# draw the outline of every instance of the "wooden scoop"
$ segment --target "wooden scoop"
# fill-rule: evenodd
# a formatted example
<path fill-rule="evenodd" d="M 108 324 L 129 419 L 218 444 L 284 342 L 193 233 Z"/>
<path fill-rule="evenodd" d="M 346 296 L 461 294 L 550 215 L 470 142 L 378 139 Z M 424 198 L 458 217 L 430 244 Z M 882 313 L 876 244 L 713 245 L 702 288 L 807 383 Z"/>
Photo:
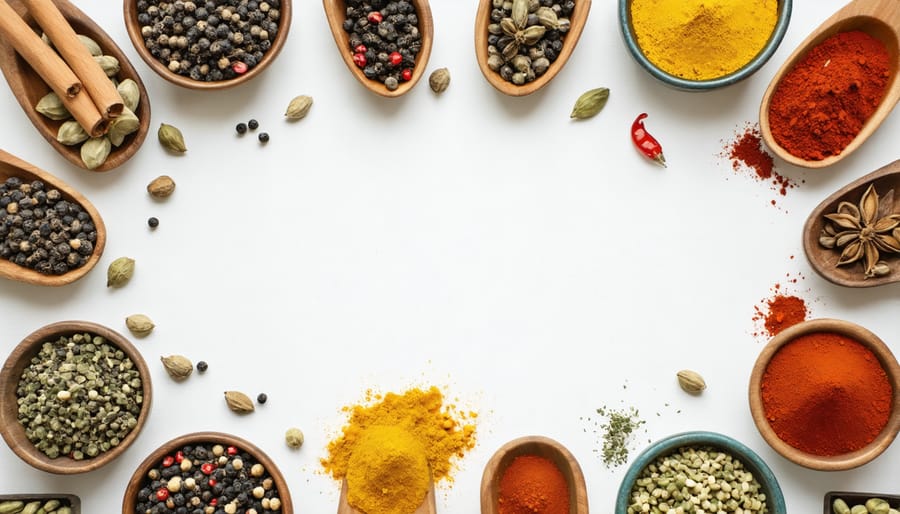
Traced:
<path fill-rule="evenodd" d="M 824 22 L 808 36 L 790 56 L 774 76 L 763 97 L 760 108 L 760 128 L 762 137 L 769 148 L 779 157 L 792 164 L 808 168 L 821 168 L 832 165 L 849 155 L 863 144 L 876 130 L 892 110 L 900 97 L 900 82 L 897 78 L 900 60 L 900 2 L 893 0 L 854 0 L 838 11 Z M 855 30 L 863 31 L 884 43 L 889 53 L 892 79 L 887 86 L 881 103 L 856 136 L 840 153 L 821 160 L 806 160 L 793 155 L 777 143 L 772 135 L 769 123 L 769 107 L 771 99 L 780 82 L 806 54 L 809 50 L 835 34 Z"/>
<path fill-rule="evenodd" d="M 90 271 L 99 261 L 104 249 L 106 240 L 106 229 L 100 214 L 90 202 L 81 194 L 73 188 L 54 176 L 0 149 L 0 183 L 11 177 L 17 177 L 24 181 L 30 182 L 36 180 L 41 180 L 47 188 L 54 188 L 59 190 L 65 200 L 79 204 L 91 217 L 96 229 L 97 235 L 92 254 L 88 260 L 82 266 L 61 275 L 44 275 L 32 269 L 18 265 L 6 259 L 0 259 L 0 277 L 37 285 L 52 286 L 62 286 L 78 280 Z"/>
<path fill-rule="evenodd" d="M 430 482 L 429 488 L 425 498 L 422 504 L 413 514 L 436 514 L 436 508 L 433 482 Z M 347 499 L 348 488 L 346 479 L 343 479 L 342 486 L 338 509 L 338 514 L 365 514 L 350 506 Z"/>
<path fill-rule="evenodd" d="M 890 266 L 891 270 L 886 276 L 866 278 L 862 265 L 856 263 L 837 267 L 841 252 L 838 248 L 830 249 L 822 246 L 819 242 L 819 236 L 827 220 L 824 215 L 836 212 L 838 204 L 843 200 L 858 206 L 860 199 L 871 183 L 880 198 L 880 209 L 883 214 L 900 213 L 900 160 L 897 160 L 844 186 L 820 203 L 812 212 L 804 224 L 803 233 L 803 246 L 808 260 L 815 271 L 830 282 L 847 287 L 872 287 L 900 281 L 900 254 L 881 252 L 881 259 Z"/>

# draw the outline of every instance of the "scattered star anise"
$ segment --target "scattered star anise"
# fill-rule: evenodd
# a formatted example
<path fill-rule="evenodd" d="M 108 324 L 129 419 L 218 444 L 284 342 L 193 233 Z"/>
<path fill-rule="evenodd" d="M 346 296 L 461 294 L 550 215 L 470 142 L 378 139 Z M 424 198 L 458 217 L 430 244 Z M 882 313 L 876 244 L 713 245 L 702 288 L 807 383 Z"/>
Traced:
<path fill-rule="evenodd" d="M 890 273 L 890 268 L 885 262 L 880 260 L 881 253 L 900 253 L 900 213 L 890 213 L 892 202 L 881 202 L 872 183 L 861 197 L 859 207 L 847 201 L 840 202 L 836 212 L 824 216 L 833 223 L 826 225 L 819 237 L 820 244 L 827 248 L 842 248 L 842 252 L 836 266 L 848 265 L 857 262 L 863 263 L 866 277 L 882 276 Z M 893 198 L 893 189 L 886 196 Z"/>

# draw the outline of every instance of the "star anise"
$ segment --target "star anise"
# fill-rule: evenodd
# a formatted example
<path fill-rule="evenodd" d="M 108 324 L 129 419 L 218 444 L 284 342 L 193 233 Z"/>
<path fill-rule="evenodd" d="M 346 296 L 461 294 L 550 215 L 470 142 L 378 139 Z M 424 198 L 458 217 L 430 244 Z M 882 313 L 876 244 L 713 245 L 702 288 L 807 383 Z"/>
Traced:
<path fill-rule="evenodd" d="M 836 266 L 848 265 L 857 262 L 863 262 L 866 277 L 880 276 L 890 272 L 890 267 L 880 259 L 881 253 L 900 253 L 900 213 L 890 214 L 890 202 L 881 202 L 872 183 L 861 197 L 859 207 L 847 201 L 840 202 L 835 213 L 825 215 L 833 224 L 825 227 L 820 235 L 819 244 L 828 248 L 843 248 L 842 252 Z M 886 195 L 893 198 L 893 189 Z"/>

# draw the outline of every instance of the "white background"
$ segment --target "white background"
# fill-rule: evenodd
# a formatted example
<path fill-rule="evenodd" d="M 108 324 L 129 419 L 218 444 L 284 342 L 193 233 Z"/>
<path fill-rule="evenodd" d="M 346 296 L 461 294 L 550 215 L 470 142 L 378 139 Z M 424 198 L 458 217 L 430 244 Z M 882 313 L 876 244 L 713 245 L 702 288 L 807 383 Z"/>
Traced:
<path fill-rule="evenodd" d="M 272 457 L 286 476 L 297 512 L 328 513 L 337 509 L 339 484 L 322 473 L 317 459 L 344 419 L 339 408 L 361 401 L 367 388 L 389 391 L 436 384 L 460 405 L 479 411 L 478 446 L 461 461 L 453 485 L 438 492 L 438 510 L 458 514 L 478 512 L 482 468 L 496 448 L 519 435 L 542 434 L 563 442 L 582 463 L 594 512 L 611 512 L 625 466 L 608 470 L 596 454 L 601 438 L 589 418 L 598 406 L 637 407 L 648 424 L 633 445 L 632 457 L 650 441 L 685 430 L 712 430 L 734 437 L 756 450 L 775 472 L 792 513 L 818 512 L 829 489 L 897 493 L 900 448 L 895 444 L 873 463 L 847 473 L 812 472 L 784 460 L 766 445 L 751 422 L 746 391 L 750 369 L 765 342 L 752 318 L 776 284 L 808 301 L 812 317 L 837 317 L 867 326 L 896 351 L 900 342 L 900 284 L 856 291 L 831 285 L 810 269 L 801 247 L 801 226 L 816 204 L 843 185 L 897 158 L 900 118 L 892 116 L 860 150 L 834 167 L 812 172 L 777 162 L 777 170 L 800 184 L 782 197 L 719 154 L 742 127 L 758 120 L 759 101 L 772 75 L 798 44 L 843 2 L 798 0 L 786 37 L 772 60 L 749 80 L 723 90 L 697 94 L 668 89 L 637 66 L 622 43 L 615 2 L 596 0 L 576 51 L 562 72 L 545 89 L 525 98 L 504 97 L 483 80 L 472 45 L 476 0 L 437 0 L 432 3 L 436 32 L 428 70 L 448 66 L 453 77 L 449 90 L 437 97 L 424 80 L 400 100 L 369 94 L 351 75 L 338 55 L 319 1 L 296 1 L 289 41 L 275 63 L 252 83 L 218 93 L 182 89 L 159 78 L 137 57 L 125 31 L 120 1 L 82 0 L 77 4 L 112 36 L 132 60 L 150 92 L 153 129 L 137 156 L 116 170 L 96 174 L 71 166 L 44 142 L 8 90 L 0 90 L 1 147 L 72 184 L 97 206 L 110 233 L 101 263 L 81 281 L 59 289 L 0 282 L 1 349 L 5 355 L 27 334 L 45 324 L 70 318 L 95 321 L 127 334 L 124 318 L 144 312 L 158 324 L 151 337 L 134 341 L 150 365 L 155 390 L 151 416 L 137 442 L 116 462 L 83 476 L 56 476 L 32 469 L 0 444 L 0 492 L 70 492 L 81 496 L 85 513 L 116 512 L 136 464 L 164 441 L 195 430 L 221 430 L 252 440 Z M 648 111 L 647 129 L 661 141 L 670 166 L 664 170 L 639 155 L 628 140 L 631 121 Z M 572 104 L 582 92 L 602 85 L 611 88 L 610 102 L 599 116 L 579 123 L 568 120 Z M 178 385 L 166 377 L 158 357 L 174 353 L 209 362 L 209 371 Z M 270 402 L 248 417 L 227 411 L 221 391 L 268 392 Z M 137 272 L 126 288 L 106 289 L 105 268 L 120 255 L 136 258 Z M 181 127 L 190 151 L 181 157 L 165 153 L 154 136 L 161 121 Z M 676 385 L 675 372 L 685 367 L 701 372 L 710 386 L 700 398 L 686 396 Z M 316 99 L 309 116 L 297 124 L 281 119 L 288 100 L 301 93 Z M 153 202 L 144 188 L 159 173 L 173 176 L 178 190 L 165 202 Z M 272 138 L 268 146 L 235 134 L 234 125 L 255 116 Z M 289 426 L 302 427 L 308 439 L 298 452 L 287 449 L 282 435 Z M 145 225 L 149 215 L 161 219 L 156 232 Z"/>

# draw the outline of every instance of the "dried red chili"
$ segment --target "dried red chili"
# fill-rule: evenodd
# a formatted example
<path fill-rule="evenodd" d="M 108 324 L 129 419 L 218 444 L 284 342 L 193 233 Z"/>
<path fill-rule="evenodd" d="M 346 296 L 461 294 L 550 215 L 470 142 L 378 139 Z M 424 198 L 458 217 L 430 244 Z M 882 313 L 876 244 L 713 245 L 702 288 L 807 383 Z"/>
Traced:
<path fill-rule="evenodd" d="M 631 128 L 631 137 L 633 142 L 640 152 L 650 159 L 655 161 L 666 168 L 665 160 L 660 143 L 651 135 L 646 130 L 642 120 L 648 117 L 648 113 L 642 113 L 634 121 Z"/>

